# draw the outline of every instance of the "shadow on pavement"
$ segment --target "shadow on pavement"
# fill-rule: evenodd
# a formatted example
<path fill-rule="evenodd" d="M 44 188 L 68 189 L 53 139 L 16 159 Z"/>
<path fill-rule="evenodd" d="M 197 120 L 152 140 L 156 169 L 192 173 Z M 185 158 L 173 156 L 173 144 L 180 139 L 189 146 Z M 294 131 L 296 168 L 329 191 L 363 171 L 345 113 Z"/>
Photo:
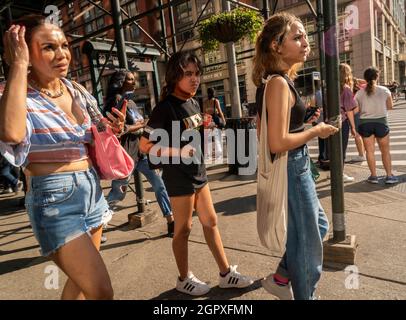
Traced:
<path fill-rule="evenodd" d="M 101 251 L 113 249 L 129 245 L 142 243 L 146 241 L 151 241 L 163 239 L 167 237 L 167 235 L 165 234 L 154 237 L 147 237 L 139 239 L 132 240 L 128 241 L 115 243 L 109 244 L 102 244 L 101 247 Z"/>
<path fill-rule="evenodd" d="M 223 213 L 223 215 L 233 215 L 250 212 L 256 211 L 256 195 L 250 195 L 252 196 L 241 197 L 237 197 L 215 203 L 214 206 L 217 213 Z"/>
<path fill-rule="evenodd" d="M 41 256 L 37 256 L 37 257 L 15 259 L 2 262 L 0 262 L 0 275 L 6 274 L 10 272 L 14 272 L 18 270 L 23 269 L 34 266 L 40 264 L 49 260 L 49 259 L 46 258 Z"/>
<path fill-rule="evenodd" d="M 229 300 L 235 298 L 240 297 L 246 293 L 257 290 L 257 289 L 261 288 L 260 278 L 250 286 L 246 288 L 241 289 L 237 288 L 223 289 L 218 286 L 212 287 L 210 291 L 205 295 L 197 297 L 192 296 L 178 292 L 176 289 L 173 289 L 166 291 L 155 297 L 151 298 L 151 300 L 193 300 L 199 298 L 199 299 L 204 298 L 204 300 Z M 209 286 L 211 284 L 208 282 Z"/>

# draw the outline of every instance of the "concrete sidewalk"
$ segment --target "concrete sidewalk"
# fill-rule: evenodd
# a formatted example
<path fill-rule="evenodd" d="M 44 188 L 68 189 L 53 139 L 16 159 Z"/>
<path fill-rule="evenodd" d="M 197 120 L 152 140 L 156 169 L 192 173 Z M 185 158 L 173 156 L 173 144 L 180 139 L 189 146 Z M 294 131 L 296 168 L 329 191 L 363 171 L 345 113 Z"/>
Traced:
<path fill-rule="evenodd" d="M 396 186 L 372 185 L 364 182 L 369 174 L 368 169 L 355 165 L 345 165 L 346 173 L 355 177 L 356 181 L 345 186 L 346 221 L 347 233 L 356 235 L 359 244 L 356 260 L 359 284 L 358 289 L 347 289 L 348 285 L 356 287 L 357 281 L 350 281 L 355 277 L 344 270 L 342 266 L 326 266 L 317 293 L 322 299 L 406 299 L 406 173 L 399 173 L 402 182 Z M 226 167 L 209 170 L 210 185 L 214 202 L 219 218 L 219 226 L 229 262 L 239 266 L 239 271 L 256 279 L 254 285 L 246 289 L 219 289 L 218 284 L 218 269 L 206 244 L 198 218 L 193 216 L 193 230 L 190 237 L 189 250 L 190 269 L 202 280 L 208 282 L 212 289 L 208 294 L 200 299 L 275 299 L 260 287 L 259 279 L 276 269 L 280 257 L 271 256 L 260 244 L 257 236 L 255 207 L 256 191 L 255 177 L 244 177 L 228 176 Z M 129 230 L 127 223 L 127 214 L 135 211 L 135 194 L 129 193 L 116 212 L 105 234 L 109 239 L 102 247 L 102 254 L 111 277 L 116 299 L 192 299 L 174 290 L 177 270 L 172 251 L 170 238 L 166 237 L 166 220 L 160 216 L 152 223 L 140 229 Z M 41 257 L 23 208 L 16 208 L 20 199 L 3 195 L 0 199 L 0 299 L 59 299 L 66 277 L 59 271 L 59 289 L 46 289 L 49 279 L 53 263 Z M 317 185 L 321 201 L 331 221 L 330 181 L 327 177 L 327 172 L 322 172 Z M 155 200 L 148 206 L 160 212 L 151 188 L 146 182 L 146 199 Z M 109 189 L 105 183 L 105 194 Z"/>

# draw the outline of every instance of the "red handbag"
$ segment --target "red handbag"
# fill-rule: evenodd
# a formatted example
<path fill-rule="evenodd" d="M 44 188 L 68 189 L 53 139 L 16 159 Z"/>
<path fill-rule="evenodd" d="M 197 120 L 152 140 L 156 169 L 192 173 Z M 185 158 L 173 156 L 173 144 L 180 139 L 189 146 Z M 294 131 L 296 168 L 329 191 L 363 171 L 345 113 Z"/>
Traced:
<path fill-rule="evenodd" d="M 93 137 L 93 143 L 89 145 L 88 151 L 93 164 L 98 172 L 100 179 L 109 180 L 123 179 L 131 175 L 134 169 L 134 162 L 122 146 L 110 127 L 101 123 L 100 125 L 92 125 L 91 129 Z"/>

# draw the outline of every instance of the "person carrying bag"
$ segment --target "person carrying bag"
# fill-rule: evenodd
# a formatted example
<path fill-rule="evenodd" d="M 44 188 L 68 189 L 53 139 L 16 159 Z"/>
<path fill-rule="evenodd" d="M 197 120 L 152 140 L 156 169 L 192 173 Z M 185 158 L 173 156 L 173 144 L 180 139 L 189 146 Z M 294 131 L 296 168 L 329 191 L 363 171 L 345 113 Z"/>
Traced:
<path fill-rule="evenodd" d="M 121 145 L 115 134 L 110 127 L 105 125 L 103 118 L 99 111 L 95 101 L 87 98 L 87 95 L 82 86 L 75 82 L 72 82 L 75 88 L 79 90 L 86 99 L 86 106 L 92 122 L 91 130 L 93 137 L 93 143 L 88 147 L 89 155 L 95 168 L 99 175 L 100 179 L 105 180 L 123 179 L 131 175 L 134 168 L 134 162 L 131 157 Z M 127 102 L 124 101 L 121 113 L 126 114 L 126 108 Z"/>
<path fill-rule="evenodd" d="M 268 135 L 267 120 L 266 116 L 261 116 L 259 158 L 257 184 L 257 228 L 259 237 L 262 245 L 269 249 L 273 254 L 282 255 L 285 250 L 287 235 L 287 224 L 288 216 L 287 209 L 288 205 L 287 196 L 287 151 L 272 156 L 268 142 Z M 264 94 L 262 106 L 262 115 L 266 115 L 266 97 Z M 265 81 L 265 92 L 269 80 L 278 75 L 271 75 Z M 290 123 L 290 113 L 288 113 L 287 122 Z"/>

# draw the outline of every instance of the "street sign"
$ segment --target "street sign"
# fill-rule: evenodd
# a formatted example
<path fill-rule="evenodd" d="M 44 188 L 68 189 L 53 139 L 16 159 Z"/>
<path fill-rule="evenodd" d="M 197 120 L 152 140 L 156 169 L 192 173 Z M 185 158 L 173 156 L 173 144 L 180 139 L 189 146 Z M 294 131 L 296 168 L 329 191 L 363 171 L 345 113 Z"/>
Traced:
<path fill-rule="evenodd" d="M 312 72 L 312 75 L 313 81 L 317 80 L 321 80 L 320 72 Z"/>

